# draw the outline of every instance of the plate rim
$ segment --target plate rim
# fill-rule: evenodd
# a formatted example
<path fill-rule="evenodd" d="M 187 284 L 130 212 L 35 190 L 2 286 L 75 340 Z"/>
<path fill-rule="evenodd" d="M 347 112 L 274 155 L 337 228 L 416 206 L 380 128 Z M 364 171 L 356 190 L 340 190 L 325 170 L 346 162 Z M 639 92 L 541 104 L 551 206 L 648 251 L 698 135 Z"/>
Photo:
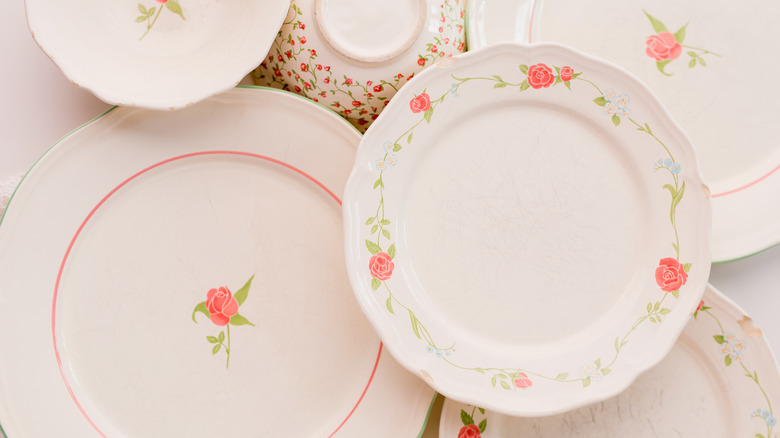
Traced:
<path fill-rule="evenodd" d="M 759 349 L 765 352 L 764 356 L 758 355 L 766 360 L 761 361 L 762 368 L 768 371 L 774 371 L 773 380 L 776 386 L 780 386 L 780 364 L 770 344 L 762 333 L 760 336 L 750 337 L 753 348 L 760 347 Z M 704 303 L 715 301 L 719 301 L 719 310 L 724 313 L 734 313 L 743 315 L 743 317 L 750 318 L 748 314 L 737 304 L 730 298 L 708 283 L 703 299 Z M 462 425 L 453 426 L 457 423 L 456 418 L 450 417 L 451 412 L 446 409 L 448 405 L 459 402 L 449 399 L 445 399 L 440 420 L 438 433 L 441 437 L 450 436 L 454 436 L 452 427 L 457 431 Z M 732 327 L 740 325 L 738 320 L 729 321 Z M 747 410 L 738 414 L 747 414 Z M 720 363 L 714 365 L 720 366 L 724 364 Z"/>

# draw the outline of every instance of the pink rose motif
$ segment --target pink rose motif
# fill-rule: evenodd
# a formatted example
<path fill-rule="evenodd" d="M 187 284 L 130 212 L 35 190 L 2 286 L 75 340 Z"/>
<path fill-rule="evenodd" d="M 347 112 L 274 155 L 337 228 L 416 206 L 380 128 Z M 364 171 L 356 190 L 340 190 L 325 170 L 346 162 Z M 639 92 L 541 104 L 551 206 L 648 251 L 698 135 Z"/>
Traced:
<path fill-rule="evenodd" d="M 352 105 L 357 108 L 358 107 L 359 107 L 363 104 L 359 101 L 356 100 L 352 101 Z"/>
<path fill-rule="evenodd" d="M 569 66 L 565 66 L 560 69 L 560 77 L 562 81 L 567 82 L 571 80 L 574 72 L 572 68 Z"/>
<path fill-rule="evenodd" d="M 379 252 L 371 257 L 369 263 L 369 269 L 372 277 L 383 281 L 387 280 L 391 277 L 394 266 L 392 259 L 386 252 Z"/>
<path fill-rule="evenodd" d="M 353 84 L 353 80 L 350 78 L 346 78 L 345 80 L 345 84 L 349 85 Z"/>
<path fill-rule="evenodd" d="M 532 382 L 525 373 L 519 371 L 514 379 L 514 383 L 517 388 L 524 389 L 531 387 L 533 383 Z"/>
<path fill-rule="evenodd" d="M 381 85 L 377 85 L 373 87 L 374 92 L 379 92 L 383 91 L 383 86 Z"/>
<path fill-rule="evenodd" d="M 277 58 L 279 62 L 282 62 L 283 60 L 283 58 L 281 54 L 279 54 Z"/>
<path fill-rule="evenodd" d="M 696 311 L 697 311 L 701 310 L 704 304 L 704 302 L 702 299 L 697 307 Z"/>
<path fill-rule="evenodd" d="M 655 276 L 657 283 L 664 292 L 671 292 L 679 290 L 686 282 L 688 276 L 684 269 L 683 265 L 673 258 L 665 258 L 660 260 L 659 265 L 655 272 Z"/>
<path fill-rule="evenodd" d="M 304 87 L 307 89 L 311 89 L 312 87 L 310 83 L 308 82 L 304 82 Z"/>
<path fill-rule="evenodd" d="M 366 82 L 366 86 L 370 86 L 374 83 L 370 80 Z"/>
<path fill-rule="evenodd" d="M 669 32 L 661 32 L 661 33 L 647 37 L 646 42 L 646 54 L 658 61 L 673 60 L 679 57 L 682 52 L 682 47 L 676 40 L 674 35 Z"/>
<path fill-rule="evenodd" d="M 163 4 L 167 3 L 168 0 L 156 0 L 158 3 Z"/>
<path fill-rule="evenodd" d="M 457 50 L 462 51 L 463 51 L 464 47 L 464 43 L 462 42 L 458 44 Z"/>
<path fill-rule="evenodd" d="M 282 74 L 281 70 L 277 69 L 274 69 L 274 72 L 275 76 L 280 77 L 282 76 Z"/>
<path fill-rule="evenodd" d="M 426 93 L 422 93 L 414 98 L 410 101 L 410 108 L 413 113 L 417 113 L 427 111 L 431 108 L 430 96 Z"/>
<path fill-rule="evenodd" d="M 481 438 L 481 434 L 477 425 L 473 424 L 468 424 L 470 425 L 463 426 L 460 430 L 458 434 L 458 438 Z"/>
<path fill-rule="evenodd" d="M 219 326 L 224 326 L 228 324 L 232 316 L 238 313 L 239 306 L 237 301 L 232 295 L 231 291 L 226 287 L 220 287 L 217 289 L 210 289 L 207 294 L 207 298 L 205 302 L 207 308 L 210 314 L 210 317 L 213 323 Z"/>
<path fill-rule="evenodd" d="M 438 31 L 439 33 L 443 33 L 443 28 L 441 27 L 439 27 Z"/>
<path fill-rule="evenodd" d="M 301 63 L 300 66 L 301 70 L 305 72 L 308 70 L 308 66 L 304 63 Z"/>
<path fill-rule="evenodd" d="M 432 53 L 436 53 L 437 51 L 437 46 L 435 45 L 433 45 L 430 50 L 431 50 Z"/>
<path fill-rule="evenodd" d="M 306 26 L 304 23 L 300 23 L 299 26 L 300 29 L 303 30 L 307 27 Z"/>
<path fill-rule="evenodd" d="M 300 40 L 299 38 L 301 44 L 305 44 L 307 41 L 305 37 L 306 36 L 302 36 L 301 38 L 300 36 Z"/>
<path fill-rule="evenodd" d="M 311 51 L 310 49 L 310 55 L 312 56 L 316 56 L 317 54 L 316 50 L 312 49 Z"/>
<path fill-rule="evenodd" d="M 425 65 L 425 59 L 423 58 L 418 58 L 418 62 L 417 60 L 418 65 L 423 66 Z"/>
<path fill-rule="evenodd" d="M 318 64 L 316 66 L 317 70 L 322 70 L 322 65 Z"/>
<path fill-rule="evenodd" d="M 545 88 L 551 86 L 554 82 L 555 78 L 552 69 L 543 63 L 536 64 L 529 67 L 527 78 L 529 85 L 535 89 Z"/>
<path fill-rule="evenodd" d="M 330 83 L 330 79 L 327 77 L 323 79 L 323 82 L 326 84 Z"/>

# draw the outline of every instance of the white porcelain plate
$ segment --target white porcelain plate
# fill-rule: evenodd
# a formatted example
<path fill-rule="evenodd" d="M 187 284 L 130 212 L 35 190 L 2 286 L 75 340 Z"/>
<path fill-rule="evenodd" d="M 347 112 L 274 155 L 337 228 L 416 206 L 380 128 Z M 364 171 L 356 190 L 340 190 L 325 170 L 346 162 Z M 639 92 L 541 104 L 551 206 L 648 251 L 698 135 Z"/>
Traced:
<path fill-rule="evenodd" d="M 740 308 L 710 286 L 705 293 L 703 302 L 666 359 L 643 375 L 626 391 L 609 400 L 560 415 L 538 419 L 509 417 L 449 400 L 444 403 L 439 431 L 442 438 L 511 437 L 537 438 L 544 437 L 578 438 L 597 437 L 644 437 L 774 438 L 780 430 L 777 419 L 780 400 L 780 371 L 766 340 Z"/>
<path fill-rule="evenodd" d="M 344 119 L 310 102 L 279 91 L 239 89 L 180 112 L 162 113 L 133 109 L 116 109 L 62 140 L 36 164 L 20 185 L 0 226 L 0 327 L 10 335 L 2 338 L 0 417 L 9 436 L 42 437 L 60 436 L 63 430 L 77 437 L 365 436 L 365 432 L 414 435 L 422 428 L 434 391 L 391 360 L 351 295 L 342 254 L 340 197 L 360 136 Z"/>
<path fill-rule="evenodd" d="M 738 259 L 780 243 L 780 203 L 766 201 L 780 198 L 780 146 L 775 131 L 776 122 L 780 116 L 780 90 L 770 85 L 772 78 L 765 73 L 779 70 L 780 60 L 766 54 L 773 53 L 780 38 L 780 28 L 774 24 L 780 19 L 780 3 L 766 1 L 749 3 L 725 1 L 660 1 L 644 4 L 614 0 L 592 3 L 554 0 L 481 0 L 470 6 L 486 10 L 481 16 L 469 14 L 469 32 L 480 34 L 469 38 L 469 45 L 505 39 L 510 34 L 519 41 L 549 41 L 563 43 L 619 64 L 638 76 L 658 95 L 690 136 L 699 154 L 702 170 L 712 191 L 713 205 L 713 260 L 717 262 Z M 502 17 L 518 17 L 513 22 Z"/>
<path fill-rule="evenodd" d="M 108 103 L 157 109 L 179 109 L 233 87 L 262 61 L 283 21 L 289 5 L 289 0 L 235 0 L 228 2 L 205 0 L 25 0 L 29 27 L 33 37 L 41 48 L 75 85 L 86 88 Z"/>
<path fill-rule="evenodd" d="M 443 394 L 514 415 L 550 414 L 608 397 L 627 387 L 637 374 L 660 360 L 673 344 L 703 292 L 709 272 L 710 202 L 689 140 L 644 85 L 620 69 L 559 45 L 526 46 L 508 43 L 464 55 L 421 74 L 395 98 L 363 139 L 345 194 L 346 257 L 351 283 L 362 307 L 396 358 Z"/>

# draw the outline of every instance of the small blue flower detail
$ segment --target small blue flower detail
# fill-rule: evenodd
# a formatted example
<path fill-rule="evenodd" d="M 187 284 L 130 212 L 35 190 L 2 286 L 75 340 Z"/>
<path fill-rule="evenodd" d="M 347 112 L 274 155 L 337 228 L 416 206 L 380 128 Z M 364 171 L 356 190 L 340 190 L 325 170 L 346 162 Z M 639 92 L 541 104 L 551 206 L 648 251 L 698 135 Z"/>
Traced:
<path fill-rule="evenodd" d="M 431 353 L 435 350 L 433 346 L 429 345 L 428 344 L 426 348 L 427 352 Z"/>
<path fill-rule="evenodd" d="M 671 172 L 674 174 L 678 174 L 681 170 L 681 165 L 678 163 L 673 163 L 670 167 Z"/>
<path fill-rule="evenodd" d="M 458 93 L 457 95 L 458 89 L 458 84 L 454 83 L 452 83 L 450 93 L 455 97 L 459 97 Z"/>
<path fill-rule="evenodd" d="M 664 166 L 666 167 L 670 167 L 673 163 L 674 162 L 670 159 L 668 158 L 664 160 Z"/>
<path fill-rule="evenodd" d="M 769 416 L 766 420 L 768 426 L 773 427 L 777 424 L 777 421 L 775 417 L 773 416 Z"/>

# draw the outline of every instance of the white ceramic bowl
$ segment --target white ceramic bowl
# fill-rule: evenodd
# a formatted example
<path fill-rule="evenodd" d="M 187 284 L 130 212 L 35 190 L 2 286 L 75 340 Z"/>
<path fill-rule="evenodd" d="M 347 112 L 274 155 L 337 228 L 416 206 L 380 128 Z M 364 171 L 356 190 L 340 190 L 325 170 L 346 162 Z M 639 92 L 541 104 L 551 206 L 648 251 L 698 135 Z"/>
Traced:
<path fill-rule="evenodd" d="M 156 109 L 179 109 L 233 87 L 262 60 L 284 18 L 288 5 L 285 0 L 236 0 L 229 2 L 217 2 L 206 0 L 26 0 L 27 19 L 32 36 L 41 48 L 73 83 L 89 90 L 107 103 Z"/>
<path fill-rule="evenodd" d="M 329 107 L 345 117 L 363 132 L 379 114 L 392 96 L 416 73 L 440 59 L 447 58 L 465 50 L 464 20 L 465 0 L 401 0 L 394 2 L 347 0 L 332 2 L 325 0 L 294 0 L 270 51 L 253 75 L 256 84 L 281 88 L 301 94 Z"/>

